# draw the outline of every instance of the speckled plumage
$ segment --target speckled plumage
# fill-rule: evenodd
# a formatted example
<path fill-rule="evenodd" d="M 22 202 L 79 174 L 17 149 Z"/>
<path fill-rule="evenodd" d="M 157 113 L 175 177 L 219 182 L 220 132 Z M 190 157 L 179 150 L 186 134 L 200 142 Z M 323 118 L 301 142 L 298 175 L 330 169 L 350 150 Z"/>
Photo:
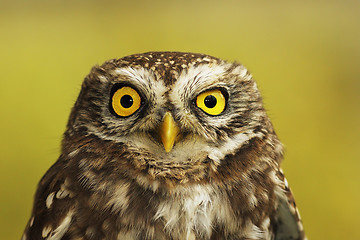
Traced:
<path fill-rule="evenodd" d="M 261 96 L 251 75 L 241 64 L 227 62 L 207 55 L 175 52 L 154 52 L 135 55 L 109 61 L 100 66 L 95 66 L 84 80 L 80 94 L 71 113 L 62 144 L 62 151 L 58 160 L 48 171 L 39 183 L 32 214 L 22 239 L 214 239 L 305 239 L 300 218 L 291 193 L 280 167 L 282 156 L 282 146 L 262 105 Z M 115 85 L 133 86 L 141 95 L 141 106 L 135 113 L 127 117 L 116 116 L 111 106 L 111 95 Z M 199 109 L 193 101 L 199 94 L 210 89 L 220 89 L 226 96 L 226 107 L 220 115 L 212 116 Z M 170 152 L 166 152 L 161 143 L 158 129 L 167 111 L 172 115 L 181 132 Z"/>

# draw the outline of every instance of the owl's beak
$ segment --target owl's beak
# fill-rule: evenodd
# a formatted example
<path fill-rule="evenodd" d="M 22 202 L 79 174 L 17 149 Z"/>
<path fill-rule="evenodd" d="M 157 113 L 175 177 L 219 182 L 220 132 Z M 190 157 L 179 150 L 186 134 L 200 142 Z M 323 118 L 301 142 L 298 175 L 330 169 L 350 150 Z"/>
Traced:
<path fill-rule="evenodd" d="M 176 138 L 179 133 L 179 128 L 176 123 L 170 112 L 166 112 L 163 119 L 162 123 L 160 125 L 159 131 L 161 139 L 162 142 L 166 152 L 170 152 L 175 142 Z"/>

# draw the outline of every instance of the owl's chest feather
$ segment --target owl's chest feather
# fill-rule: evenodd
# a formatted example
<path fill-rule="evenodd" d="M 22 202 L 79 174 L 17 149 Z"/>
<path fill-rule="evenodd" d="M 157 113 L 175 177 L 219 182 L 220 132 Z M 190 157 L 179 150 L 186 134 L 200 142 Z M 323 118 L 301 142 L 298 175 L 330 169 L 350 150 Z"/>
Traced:
<path fill-rule="evenodd" d="M 175 193 L 168 198 L 161 201 L 158 206 L 154 218 L 154 220 L 163 222 L 165 231 L 171 234 L 174 239 L 198 239 L 198 237 L 205 238 L 210 238 L 216 222 L 232 222 L 232 214 L 227 203 L 220 192 L 209 186 L 194 186 Z"/>

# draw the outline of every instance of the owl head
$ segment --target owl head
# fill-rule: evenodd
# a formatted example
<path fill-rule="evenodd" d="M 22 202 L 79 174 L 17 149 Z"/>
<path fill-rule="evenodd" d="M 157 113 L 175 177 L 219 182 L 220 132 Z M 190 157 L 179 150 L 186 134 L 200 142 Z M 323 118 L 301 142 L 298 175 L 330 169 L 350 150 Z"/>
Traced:
<path fill-rule="evenodd" d="M 150 52 L 107 61 L 102 66 L 95 66 L 84 80 L 80 94 L 72 111 L 63 142 L 63 156 L 78 156 L 71 159 L 73 165 L 94 181 L 106 178 L 114 180 L 118 177 L 136 178 L 139 183 L 157 186 L 161 183 L 186 183 L 202 180 L 217 172 L 227 157 L 235 155 L 247 148 L 255 141 L 265 141 L 265 135 L 268 142 L 278 141 L 263 107 L 261 97 L 252 76 L 242 64 L 230 63 L 207 55 L 175 52 Z"/>

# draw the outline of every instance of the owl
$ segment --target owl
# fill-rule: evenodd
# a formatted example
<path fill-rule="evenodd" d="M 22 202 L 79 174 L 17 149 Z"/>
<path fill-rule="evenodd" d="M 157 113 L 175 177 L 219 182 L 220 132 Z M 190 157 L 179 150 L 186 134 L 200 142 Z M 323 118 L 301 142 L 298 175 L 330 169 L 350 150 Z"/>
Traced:
<path fill-rule="evenodd" d="M 198 240 L 215 239 L 248 240 L 252 239 L 301 240 L 306 239 L 295 202 L 280 166 L 283 155 L 283 148 L 263 107 L 261 96 L 251 74 L 243 65 L 201 54 L 174 52 L 150 52 L 111 60 L 93 68 L 82 84 L 81 91 L 71 112 L 63 139 L 60 157 L 39 182 L 32 213 L 22 238 L 24 240 L 46 239 L 51 240 L 143 240 Z"/>

